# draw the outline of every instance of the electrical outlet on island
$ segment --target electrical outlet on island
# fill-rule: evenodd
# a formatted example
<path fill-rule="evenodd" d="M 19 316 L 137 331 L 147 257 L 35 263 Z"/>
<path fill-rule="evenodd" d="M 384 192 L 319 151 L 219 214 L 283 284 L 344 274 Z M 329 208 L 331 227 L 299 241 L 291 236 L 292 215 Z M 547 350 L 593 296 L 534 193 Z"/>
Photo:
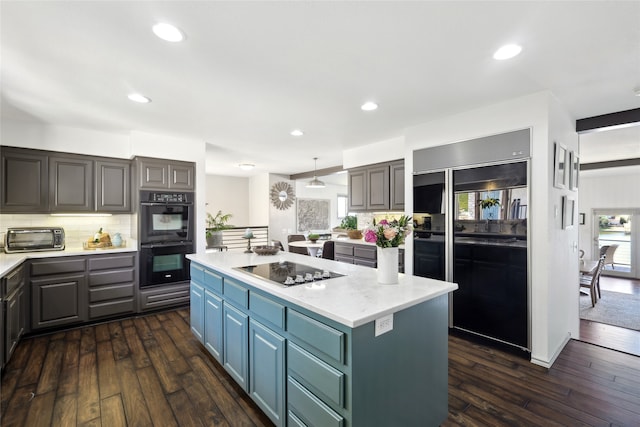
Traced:
<path fill-rule="evenodd" d="M 375 320 L 375 335 L 376 337 L 389 331 L 393 330 L 393 313 L 388 315 L 387 315 Z"/>

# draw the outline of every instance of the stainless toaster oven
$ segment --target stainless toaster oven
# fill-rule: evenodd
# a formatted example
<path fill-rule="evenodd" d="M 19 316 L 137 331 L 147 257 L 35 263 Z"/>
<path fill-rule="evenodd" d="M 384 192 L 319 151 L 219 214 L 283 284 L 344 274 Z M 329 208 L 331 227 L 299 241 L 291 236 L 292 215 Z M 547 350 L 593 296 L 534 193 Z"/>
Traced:
<path fill-rule="evenodd" d="M 64 229 L 60 227 L 26 227 L 24 228 L 9 228 L 6 233 L 5 240 L 5 252 L 10 253 L 14 253 L 36 251 L 64 250 L 65 246 L 65 236 Z"/>

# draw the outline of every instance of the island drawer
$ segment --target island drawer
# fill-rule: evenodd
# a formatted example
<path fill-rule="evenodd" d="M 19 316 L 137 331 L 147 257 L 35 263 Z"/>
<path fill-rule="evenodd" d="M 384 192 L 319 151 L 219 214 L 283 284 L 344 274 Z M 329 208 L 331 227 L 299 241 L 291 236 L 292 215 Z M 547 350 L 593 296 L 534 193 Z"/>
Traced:
<path fill-rule="evenodd" d="M 275 326 L 284 330 L 285 318 L 285 308 L 284 306 L 273 301 L 254 292 L 249 292 L 249 308 L 251 312 L 273 324 Z"/>
<path fill-rule="evenodd" d="M 287 416 L 287 426 L 294 427 L 307 427 L 303 422 L 290 411 L 288 411 Z"/>
<path fill-rule="evenodd" d="M 201 284 L 204 283 L 204 273 L 205 269 L 202 267 L 192 262 L 190 266 L 190 276 L 191 280 L 193 280 Z"/>
<path fill-rule="evenodd" d="M 215 292 L 222 294 L 223 292 L 223 277 L 219 275 L 214 272 L 204 269 L 204 281 L 205 285 Z"/>
<path fill-rule="evenodd" d="M 295 378 L 311 389 L 315 389 L 334 404 L 340 407 L 344 407 L 344 374 L 319 359 L 308 352 L 289 341 L 288 344 L 288 365 L 289 373 Z"/>
<path fill-rule="evenodd" d="M 288 376 L 288 396 L 287 400 L 289 410 L 307 426 L 328 427 L 340 427 L 344 426 L 344 418 L 334 411 L 308 390 L 294 379 Z"/>
<path fill-rule="evenodd" d="M 225 277 L 224 280 L 223 293 L 225 297 L 231 301 L 235 302 L 239 307 L 246 309 L 248 308 L 248 300 L 249 290 L 243 286 L 239 283 Z"/>
<path fill-rule="evenodd" d="M 301 340 L 312 346 L 319 351 L 339 362 L 344 364 L 345 334 L 342 332 L 311 318 L 292 309 L 287 309 L 287 331 Z"/>

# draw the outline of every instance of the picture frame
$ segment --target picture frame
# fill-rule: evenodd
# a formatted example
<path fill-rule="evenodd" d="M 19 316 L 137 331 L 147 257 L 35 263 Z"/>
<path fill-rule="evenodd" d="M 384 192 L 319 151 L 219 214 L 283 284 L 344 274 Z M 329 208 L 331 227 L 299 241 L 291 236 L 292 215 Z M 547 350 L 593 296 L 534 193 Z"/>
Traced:
<path fill-rule="evenodd" d="M 567 150 L 565 146 L 556 142 L 554 144 L 554 187 L 561 189 L 565 187 L 567 172 Z"/>
<path fill-rule="evenodd" d="M 579 224 L 581 225 L 585 225 L 585 213 L 579 213 Z"/>
<path fill-rule="evenodd" d="M 324 199 L 303 199 L 297 198 L 297 231 L 302 232 L 316 230 L 328 230 L 330 222 L 330 200 Z"/>
<path fill-rule="evenodd" d="M 575 199 L 571 197 L 567 196 L 562 196 L 562 229 L 567 229 L 572 228 L 575 224 L 575 212 L 576 206 Z"/>
<path fill-rule="evenodd" d="M 569 157 L 569 165 L 570 169 L 569 182 L 569 186 L 570 190 L 574 191 L 578 191 L 579 169 L 579 155 L 575 151 L 571 151 Z"/>

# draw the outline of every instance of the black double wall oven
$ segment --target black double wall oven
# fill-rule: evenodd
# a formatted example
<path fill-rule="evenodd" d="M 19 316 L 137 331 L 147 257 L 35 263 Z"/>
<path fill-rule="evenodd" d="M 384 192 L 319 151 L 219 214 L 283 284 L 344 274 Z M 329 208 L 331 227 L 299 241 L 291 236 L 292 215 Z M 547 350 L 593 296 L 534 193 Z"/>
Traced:
<path fill-rule="evenodd" d="M 194 211 L 194 192 L 164 192 L 140 191 L 139 225 L 140 245 L 140 287 L 145 287 L 189 281 L 189 261 L 185 255 L 193 253 Z"/>

